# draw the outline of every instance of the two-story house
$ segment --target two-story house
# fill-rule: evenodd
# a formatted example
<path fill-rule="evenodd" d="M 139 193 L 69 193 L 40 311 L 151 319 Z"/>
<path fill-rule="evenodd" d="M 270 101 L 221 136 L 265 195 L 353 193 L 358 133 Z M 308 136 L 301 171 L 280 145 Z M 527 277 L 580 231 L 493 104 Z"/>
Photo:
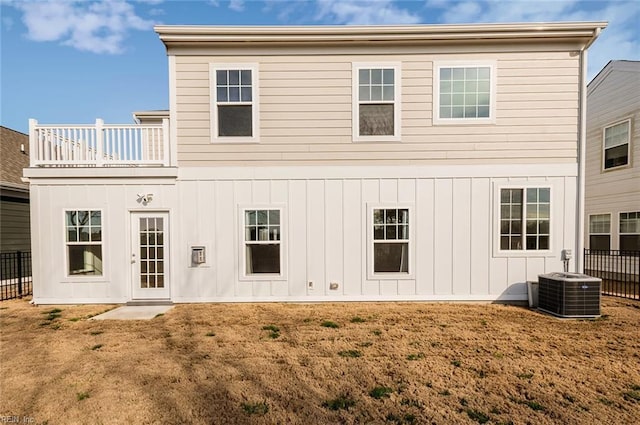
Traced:
<path fill-rule="evenodd" d="M 588 217 L 586 247 L 596 251 L 640 251 L 640 61 L 610 61 L 588 85 L 587 98 L 588 107 L 587 112 L 586 213 Z"/>
<path fill-rule="evenodd" d="M 154 28 L 167 48 L 170 92 L 168 119 L 160 112 L 137 113 L 137 125 L 55 126 L 31 122 L 32 163 L 24 173 L 31 181 L 35 301 L 39 303 L 119 302 L 157 300 L 179 302 L 214 301 L 468 300 L 519 302 L 527 300 L 526 283 L 541 273 L 562 270 L 563 251 L 581 252 L 583 232 L 586 50 L 606 25 L 602 22 L 348 27 L 249 27 L 159 26 Z M 580 270 L 580 255 L 571 260 L 571 270 Z"/>

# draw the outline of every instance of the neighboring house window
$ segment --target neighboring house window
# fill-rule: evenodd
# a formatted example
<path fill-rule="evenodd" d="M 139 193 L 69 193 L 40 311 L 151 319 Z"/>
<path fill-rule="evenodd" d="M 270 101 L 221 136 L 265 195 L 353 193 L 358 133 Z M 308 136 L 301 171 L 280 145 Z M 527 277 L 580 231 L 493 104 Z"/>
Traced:
<path fill-rule="evenodd" d="M 627 212 L 625 213 L 620 213 L 619 233 L 620 243 L 620 251 L 640 251 L 640 212 Z"/>
<path fill-rule="evenodd" d="M 604 140 L 603 147 L 604 151 L 603 155 L 604 169 L 608 169 L 626 165 L 629 163 L 629 154 L 630 120 L 629 120 L 604 128 Z"/>
<path fill-rule="evenodd" d="M 97 210 L 74 210 L 72 211 L 65 211 L 65 225 L 68 273 L 69 276 L 84 275 L 92 275 L 101 276 L 103 272 L 102 229 L 102 222 L 101 211 Z"/>
<path fill-rule="evenodd" d="M 502 188 L 500 192 L 500 250 L 550 250 L 550 188 Z"/>
<path fill-rule="evenodd" d="M 253 140 L 257 137 L 257 126 L 256 67 L 224 65 L 214 64 L 211 69 L 213 93 L 212 118 L 212 131 L 215 139 L 238 140 Z"/>
<path fill-rule="evenodd" d="M 589 216 L 589 246 L 590 250 L 595 250 L 610 251 L 610 244 L 611 214 L 597 214 Z"/>
<path fill-rule="evenodd" d="M 282 255 L 281 232 L 281 209 L 244 209 L 244 251 L 245 275 L 276 274 L 281 274 Z"/>
<path fill-rule="evenodd" d="M 409 256 L 410 234 L 410 217 L 408 208 L 375 208 L 373 211 L 373 273 L 409 273 Z"/>
<path fill-rule="evenodd" d="M 400 65 L 378 67 L 356 64 L 353 69 L 354 87 L 354 140 L 368 140 L 385 141 L 398 140 L 400 132 L 400 104 L 399 100 L 400 92 L 399 88 L 400 82 Z"/>
<path fill-rule="evenodd" d="M 487 123 L 493 121 L 493 106 L 495 102 L 494 87 L 494 68 L 493 64 L 471 65 L 447 65 L 443 64 L 434 66 L 434 85 L 435 89 L 434 104 L 434 122 L 442 124 L 450 122 L 455 123 L 465 122 L 472 123 Z"/>

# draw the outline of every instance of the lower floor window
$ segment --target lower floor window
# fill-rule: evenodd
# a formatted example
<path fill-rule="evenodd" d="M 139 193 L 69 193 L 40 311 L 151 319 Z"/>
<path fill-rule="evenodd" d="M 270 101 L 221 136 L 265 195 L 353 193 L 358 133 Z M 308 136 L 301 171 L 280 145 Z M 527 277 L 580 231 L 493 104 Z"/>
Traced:
<path fill-rule="evenodd" d="M 500 250 L 550 250 L 550 188 L 545 188 L 506 188 L 500 190 Z"/>
<path fill-rule="evenodd" d="M 626 212 L 620 214 L 619 232 L 620 236 L 620 251 L 640 251 L 640 212 Z"/>
<path fill-rule="evenodd" d="M 610 251 L 610 244 L 611 214 L 596 214 L 589 216 L 589 250 L 597 250 Z"/>
<path fill-rule="evenodd" d="M 409 209 L 405 208 L 392 208 L 390 209 L 373 209 L 373 267 L 374 273 L 409 273 Z"/>
<path fill-rule="evenodd" d="M 259 210 L 245 210 L 244 215 L 245 271 L 246 275 L 259 274 L 281 274 L 281 236 L 280 213 L 280 209 L 269 209 Z"/>
<path fill-rule="evenodd" d="M 71 211 L 65 211 L 65 226 L 67 258 L 68 267 L 67 272 L 69 276 L 80 275 L 90 275 L 101 276 L 103 271 L 102 230 L 101 211 L 93 210 L 75 210 Z"/>

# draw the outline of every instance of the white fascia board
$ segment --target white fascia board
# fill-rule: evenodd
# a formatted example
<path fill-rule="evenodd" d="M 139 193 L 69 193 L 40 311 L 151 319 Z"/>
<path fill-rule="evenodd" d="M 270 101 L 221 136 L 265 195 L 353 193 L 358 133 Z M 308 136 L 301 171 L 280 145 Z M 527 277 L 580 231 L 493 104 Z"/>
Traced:
<path fill-rule="evenodd" d="M 338 42 L 345 43 L 357 41 L 409 41 L 454 40 L 550 38 L 577 38 L 592 39 L 598 31 L 606 27 L 607 23 L 603 21 L 593 22 L 558 22 L 479 24 L 441 25 L 373 26 L 180 26 L 157 25 L 153 28 L 165 44 L 176 43 L 202 42 L 219 43 L 239 42 L 243 43 L 252 42 Z"/>

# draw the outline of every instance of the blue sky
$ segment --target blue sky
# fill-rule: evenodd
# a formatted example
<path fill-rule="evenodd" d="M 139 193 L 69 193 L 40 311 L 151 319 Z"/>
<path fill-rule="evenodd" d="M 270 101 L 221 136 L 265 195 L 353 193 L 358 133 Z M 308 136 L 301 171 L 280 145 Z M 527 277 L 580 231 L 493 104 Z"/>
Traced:
<path fill-rule="evenodd" d="M 578 20 L 609 21 L 609 26 L 590 49 L 589 78 L 593 77 L 611 59 L 640 60 L 640 1 L 636 0 L 462 0 L 365 1 L 359 0 L 316 0 L 294 1 L 272 0 L 203 0 L 197 1 L 137 0 L 74 1 L 70 0 L 0 0 L 0 124 L 24 132 L 28 131 L 28 118 L 35 118 L 42 123 L 61 124 L 90 123 L 101 117 L 108 123 L 131 123 L 133 110 L 168 109 L 167 61 L 164 47 L 152 29 L 154 24 L 259 25 L 330 25 L 507 22 L 573 21 Z"/>

